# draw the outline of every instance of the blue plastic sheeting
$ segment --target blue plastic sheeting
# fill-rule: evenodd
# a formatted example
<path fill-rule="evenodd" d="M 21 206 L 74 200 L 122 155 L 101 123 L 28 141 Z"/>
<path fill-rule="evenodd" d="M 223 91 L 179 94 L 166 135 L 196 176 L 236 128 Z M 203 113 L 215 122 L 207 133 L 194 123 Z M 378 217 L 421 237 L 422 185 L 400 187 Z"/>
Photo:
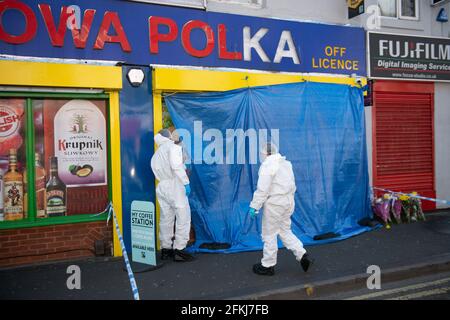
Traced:
<path fill-rule="evenodd" d="M 190 250 L 196 252 L 233 252 L 259 250 L 263 247 L 261 236 L 261 213 L 254 221 L 247 215 L 248 206 L 256 187 L 260 162 L 251 165 L 255 145 L 246 140 L 245 148 L 237 151 L 230 147 L 230 139 L 221 143 L 220 134 L 227 137 L 227 129 L 262 132 L 267 131 L 268 140 L 277 141 L 275 128 L 279 130 L 280 153 L 292 162 L 296 178 L 297 190 L 295 198 L 296 206 L 292 219 L 292 229 L 305 245 L 320 244 L 342 240 L 372 229 L 357 225 L 360 219 L 372 216 L 370 208 L 370 193 L 367 160 L 363 95 L 361 89 L 345 85 L 327 84 L 305 82 L 292 84 L 242 89 L 219 93 L 169 94 L 165 99 L 175 127 L 185 129 L 183 142 L 192 160 L 190 180 L 192 188 L 190 199 L 192 219 L 196 234 L 196 242 Z M 230 249 L 213 251 L 199 247 L 204 243 L 227 243 L 231 245 Z M 330 232 L 338 233 L 339 237 L 318 241 L 313 240 L 314 236 Z M 221 163 L 220 156 L 222 152 L 230 157 Z M 245 162 L 236 163 L 244 150 Z M 261 144 L 267 139 L 262 136 Z"/>

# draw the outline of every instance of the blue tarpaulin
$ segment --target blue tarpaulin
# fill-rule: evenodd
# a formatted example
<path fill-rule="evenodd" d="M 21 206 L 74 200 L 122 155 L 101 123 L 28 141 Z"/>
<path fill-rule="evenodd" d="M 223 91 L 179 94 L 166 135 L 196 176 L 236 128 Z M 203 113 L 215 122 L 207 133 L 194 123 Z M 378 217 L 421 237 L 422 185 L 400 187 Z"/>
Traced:
<path fill-rule="evenodd" d="M 342 240 L 371 229 L 359 226 L 358 221 L 371 216 L 369 179 L 366 148 L 363 94 L 361 89 L 345 85 L 304 82 L 300 83 L 249 88 L 217 93 L 179 93 L 166 96 L 165 101 L 174 124 L 184 138 L 183 143 L 192 162 L 190 179 L 192 188 L 190 203 L 196 238 L 192 251 L 211 251 L 199 247 L 206 243 L 228 243 L 232 247 L 214 252 L 236 252 L 262 249 L 261 214 L 255 219 L 251 219 L 247 214 L 252 195 L 256 187 L 260 162 L 255 160 L 254 155 L 259 156 L 258 145 L 267 140 L 279 143 L 280 153 L 292 162 L 297 186 L 295 211 L 292 217 L 292 229 L 305 245 L 316 244 Z M 339 235 L 331 239 L 315 241 L 313 237 L 331 232 Z M 244 134 L 244 145 L 238 143 L 238 134 Z M 255 135 L 259 144 L 255 145 Z"/>

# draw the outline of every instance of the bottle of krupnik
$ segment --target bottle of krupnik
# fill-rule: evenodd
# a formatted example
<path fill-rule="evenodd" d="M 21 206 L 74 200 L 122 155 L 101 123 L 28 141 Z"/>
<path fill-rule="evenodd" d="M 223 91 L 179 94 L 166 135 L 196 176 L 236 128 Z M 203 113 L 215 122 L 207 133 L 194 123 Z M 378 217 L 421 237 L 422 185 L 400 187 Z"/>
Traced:
<path fill-rule="evenodd" d="M 57 157 L 50 157 L 50 176 L 46 186 L 46 203 L 47 201 L 46 209 L 47 217 L 66 216 L 66 195 L 67 191 L 66 186 L 60 179 L 58 175 L 58 164 Z"/>

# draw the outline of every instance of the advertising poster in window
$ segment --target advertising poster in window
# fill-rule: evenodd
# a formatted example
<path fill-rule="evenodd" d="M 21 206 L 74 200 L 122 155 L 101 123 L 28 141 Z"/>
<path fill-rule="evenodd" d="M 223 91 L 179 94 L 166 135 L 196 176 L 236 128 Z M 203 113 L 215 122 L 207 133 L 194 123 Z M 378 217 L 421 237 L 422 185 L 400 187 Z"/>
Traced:
<path fill-rule="evenodd" d="M 106 121 L 104 116 L 96 105 L 89 101 L 85 100 L 71 100 L 59 109 L 54 118 L 54 144 L 55 156 L 58 160 L 58 173 L 60 178 L 68 187 L 85 186 L 106 185 L 107 172 L 106 159 L 107 150 L 105 149 L 107 140 L 106 133 Z"/>
<path fill-rule="evenodd" d="M 104 211 L 108 203 L 107 153 L 106 104 L 104 100 L 89 100 L 81 99 L 67 100 L 46 99 L 33 101 L 35 129 L 36 159 L 36 196 L 37 218 L 46 218 L 84 214 L 94 214 Z"/>
<path fill-rule="evenodd" d="M 24 119 L 25 107 L 25 100 L 21 99 L 0 99 L 0 221 L 4 221 L 21 220 L 27 217 L 24 208 L 26 206 L 25 197 L 26 192 L 24 178 L 26 164 L 25 153 L 25 123 Z"/>

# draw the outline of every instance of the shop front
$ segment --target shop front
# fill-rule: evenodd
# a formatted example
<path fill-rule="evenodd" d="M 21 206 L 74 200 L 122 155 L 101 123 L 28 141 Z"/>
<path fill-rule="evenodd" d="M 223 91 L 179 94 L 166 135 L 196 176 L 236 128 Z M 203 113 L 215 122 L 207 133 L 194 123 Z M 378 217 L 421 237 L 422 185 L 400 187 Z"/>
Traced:
<path fill-rule="evenodd" d="M 373 83 L 372 135 L 373 145 L 373 183 L 375 187 L 401 192 L 416 192 L 428 198 L 448 198 L 443 186 L 443 180 L 447 179 L 447 170 L 439 164 L 444 163 L 447 155 L 441 151 L 445 145 L 445 137 L 448 131 L 445 127 L 436 127 L 440 117 L 448 107 L 448 102 L 442 100 L 443 89 L 448 90 L 450 78 L 450 44 L 449 39 L 377 33 L 370 32 L 368 36 L 369 50 L 369 76 Z M 436 202 L 424 201 L 423 205 L 425 210 L 436 210 Z"/>
<path fill-rule="evenodd" d="M 64 1 L 57 0 L 50 5 L 31 1 L 4 1 L 0 3 L 1 24 L 0 28 L 1 52 L 0 70 L 1 150 L 3 178 L 3 215 L 0 224 L 0 265 L 4 266 L 103 254 L 121 255 L 121 249 L 111 222 L 107 225 L 107 206 L 112 203 L 124 237 L 127 251 L 131 253 L 130 208 L 134 200 L 155 202 L 155 181 L 148 164 L 154 151 L 154 134 L 164 127 L 174 126 L 166 116 L 164 97 L 173 93 L 222 92 L 234 89 L 303 82 L 339 84 L 358 87 L 365 84 L 365 36 L 362 28 L 266 19 L 123 1 L 78 1 L 69 7 Z"/>

